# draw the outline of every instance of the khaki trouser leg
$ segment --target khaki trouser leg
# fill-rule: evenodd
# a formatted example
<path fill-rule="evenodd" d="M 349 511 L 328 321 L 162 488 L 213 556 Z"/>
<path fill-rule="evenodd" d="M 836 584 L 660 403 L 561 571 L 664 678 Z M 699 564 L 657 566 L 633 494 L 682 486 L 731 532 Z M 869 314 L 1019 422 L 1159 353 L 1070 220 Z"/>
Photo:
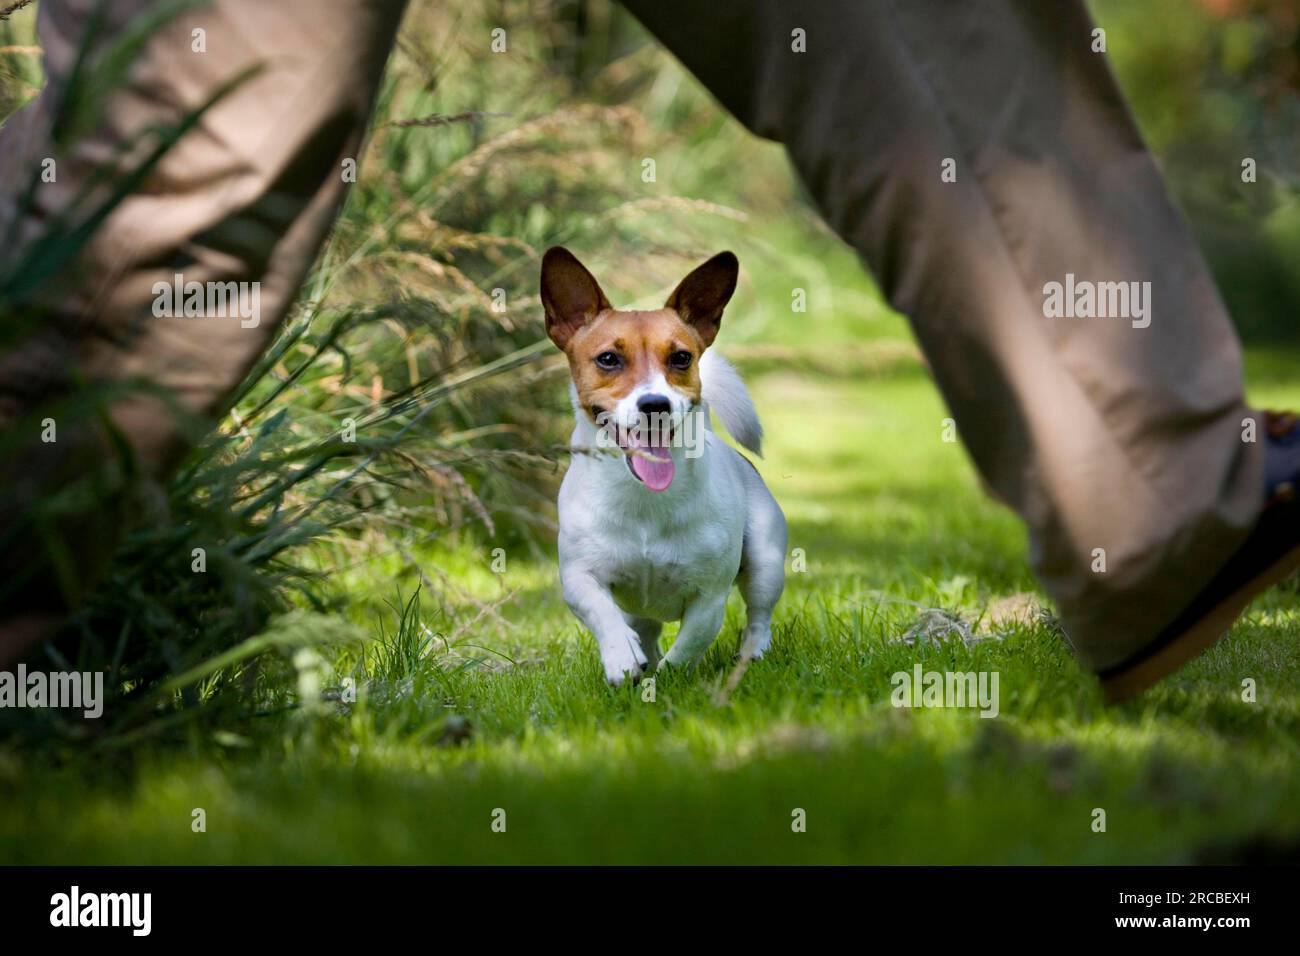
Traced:
<path fill-rule="evenodd" d="M 627 0 L 627 5 L 754 133 L 781 141 L 833 227 L 865 257 L 894 307 L 908 315 L 975 463 L 987 482 L 1029 525 L 1032 565 L 1059 608 L 1077 655 L 1097 671 L 1128 659 L 1178 613 L 1240 543 L 1263 507 L 1262 446 L 1242 441 L 1244 406 L 1238 341 L 1205 264 L 1137 132 L 1102 54 L 1092 52 L 1092 23 L 1079 0 L 806 0 L 712 0 L 708 3 Z M 1140 329 L 1126 319 L 1045 318 L 1044 287 L 1069 275 L 1092 282 L 1151 282 L 1150 324 Z M 806 53 L 792 50 L 794 30 L 805 30 Z M 946 160 L 954 160 L 955 183 L 941 178 Z"/>
<path fill-rule="evenodd" d="M 6 485 L 0 508 L 0 662 L 41 632 L 40 621 L 67 608 L 94 581 L 125 517 L 102 505 L 65 519 L 57 535 L 77 542 L 76 569 L 56 575 L 42 565 L 40 533 L 24 525 L 30 505 L 54 485 L 100 467 L 112 456 L 103 433 L 84 422 L 68 422 L 53 445 L 37 440 L 40 418 L 82 380 L 101 385 L 137 380 L 152 382 L 173 397 L 175 405 L 138 393 L 113 404 L 110 417 L 131 446 L 136 468 L 162 477 L 188 444 L 178 411 L 200 427 L 214 416 L 277 330 L 345 195 L 343 161 L 357 158 L 371 106 L 404 6 L 404 0 L 225 0 L 188 10 L 151 35 L 133 61 L 128 81 L 109 95 L 97 125 L 59 152 L 51 141 L 52 120 L 97 0 L 43 0 L 38 24 L 49 82 L 39 98 L 0 129 L 0 236 L 16 227 L 19 243 L 0 251 L 0 261 L 12 262 L 119 149 L 154 124 L 175 122 L 207 101 L 222 85 L 256 64 L 262 69 L 215 105 L 93 235 L 79 256 L 76 279 L 42 291 L 41 324 L 0 353 L 0 421 Z M 172 283 L 179 272 L 185 282 L 259 283 L 259 317 L 156 317 L 155 283 Z M 95 41 L 100 52 L 154 4 L 153 0 L 110 0 Z M 47 156 L 56 160 L 56 179 L 37 186 L 31 207 L 20 208 L 20 193 Z"/>

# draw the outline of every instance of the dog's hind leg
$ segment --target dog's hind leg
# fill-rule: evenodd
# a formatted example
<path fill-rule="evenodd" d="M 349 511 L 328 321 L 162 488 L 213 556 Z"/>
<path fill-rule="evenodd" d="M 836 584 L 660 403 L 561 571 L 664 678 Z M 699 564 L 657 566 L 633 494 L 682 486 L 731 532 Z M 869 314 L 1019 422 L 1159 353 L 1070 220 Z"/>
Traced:
<path fill-rule="evenodd" d="M 642 650 L 647 660 L 647 669 L 653 669 L 657 667 L 660 659 L 659 639 L 663 627 L 662 622 L 626 614 L 625 618 L 629 624 L 638 635 Z"/>
<path fill-rule="evenodd" d="M 750 484 L 748 499 L 748 514 L 742 549 L 742 562 L 737 581 L 746 606 L 746 626 L 739 651 L 741 658 L 761 658 L 770 645 L 772 639 L 771 622 L 774 611 L 784 589 L 786 548 L 788 532 L 784 516 L 770 493 L 760 481 Z"/>

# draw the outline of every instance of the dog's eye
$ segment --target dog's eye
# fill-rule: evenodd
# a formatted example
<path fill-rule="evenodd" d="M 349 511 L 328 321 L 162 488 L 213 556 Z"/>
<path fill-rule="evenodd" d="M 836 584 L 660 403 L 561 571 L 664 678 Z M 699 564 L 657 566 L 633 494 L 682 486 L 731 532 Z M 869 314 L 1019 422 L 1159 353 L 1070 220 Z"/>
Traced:
<path fill-rule="evenodd" d="M 596 357 L 595 361 L 598 367 L 607 370 L 613 370 L 618 368 L 622 365 L 622 361 L 618 354 L 612 351 L 606 351 L 601 353 Z"/>
<path fill-rule="evenodd" d="M 672 353 L 669 357 L 669 365 L 673 368 L 679 370 L 684 370 L 690 367 L 693 357 L 690 352 L 684 350 L 680 350 Z"/>

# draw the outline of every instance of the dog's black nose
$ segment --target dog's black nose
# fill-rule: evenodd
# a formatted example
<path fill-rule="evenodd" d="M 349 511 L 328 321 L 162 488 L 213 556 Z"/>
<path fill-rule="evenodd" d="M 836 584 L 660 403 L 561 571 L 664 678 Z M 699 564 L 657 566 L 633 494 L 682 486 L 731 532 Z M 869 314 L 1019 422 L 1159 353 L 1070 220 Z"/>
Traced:
<path fill-rule="evenodd" d="M 641 415 L 671 414 L 671 405 L 668 399 L 662 395 L 650 394 L 638 398 L 637 407 Z"/>

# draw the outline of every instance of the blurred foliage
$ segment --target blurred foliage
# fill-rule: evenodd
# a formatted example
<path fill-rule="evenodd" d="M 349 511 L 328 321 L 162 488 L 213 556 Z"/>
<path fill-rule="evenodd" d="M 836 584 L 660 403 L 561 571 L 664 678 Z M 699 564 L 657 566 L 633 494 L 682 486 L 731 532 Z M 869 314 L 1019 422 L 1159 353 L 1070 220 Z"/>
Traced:
<path fill-rule="evenodd" d="M 1246 342 L 1295 342 L 1300 305 L 1300 85 L 1300 9 L 1290 0 L 1092 0 L 1090 7 L 1108 37 L 1108 53 L 1147 140 L 1161 162 L 1173 192 L 1194 226 L 1236 323 Z M 1243 182 L 1243 161 L 1255 160 L 1256 182 Z"/>

